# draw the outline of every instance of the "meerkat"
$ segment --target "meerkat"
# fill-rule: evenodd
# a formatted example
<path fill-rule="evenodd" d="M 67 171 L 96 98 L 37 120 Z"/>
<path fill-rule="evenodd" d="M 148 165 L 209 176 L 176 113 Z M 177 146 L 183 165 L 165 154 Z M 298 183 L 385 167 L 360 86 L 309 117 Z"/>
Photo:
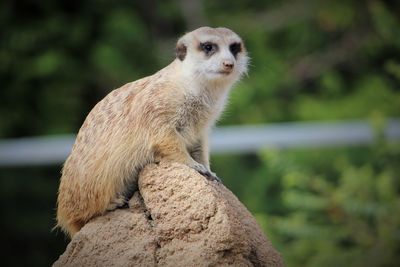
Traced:
<path fill-rule="evenodd" d="M 57 226 L 71 237 L 77 232 L 92 218 L 119 207 L 125 206 L 137 187 L 138 174 L 145 165 L 162 161 L 169 161 L 182 163 L 192 168 L 211 180 L 219 179 L 210 169 L 209 161 L 208 134 L 223 110 L 230 90 L 234 84 L 247 72 L 248 58 L 242 39 L 230 29 L 203 27 L 183 35 L 178 41 L 176 47 L 176 57 L 173 62 L 153 75 L 132 82 L 112 91 L 91 110 L 79 131 L 71 153 L 64 164 L 60 181 L 57 203 Z"/>

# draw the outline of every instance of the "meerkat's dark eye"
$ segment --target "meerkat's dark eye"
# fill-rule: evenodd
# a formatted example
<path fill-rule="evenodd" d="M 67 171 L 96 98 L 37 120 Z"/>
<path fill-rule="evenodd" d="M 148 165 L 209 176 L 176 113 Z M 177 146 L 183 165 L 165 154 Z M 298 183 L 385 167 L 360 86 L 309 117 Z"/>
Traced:
<path fill-rule="evenodd" d="M 201 50 L 202 50 L 207 54 L 205 55 L 210 55 L 217 51 L 217 45 L 213 43 L 209 42 L 204 42 L 206 43 L 201 43 L 200 46 Z"/>
<path fill-rule="evenodd" d="M 212 44 L 205 44 L 204 43 L 203 48 L 206 52 L 211 52 L 213 48 Z"/>
<path fill-rule="evenodd" d="M 241 53 L 241 44 L 239 43 L 232 43 L 229 47 L 230 50 L 232 54 L 236 57 L 236 56 L 240 51 Z"/>

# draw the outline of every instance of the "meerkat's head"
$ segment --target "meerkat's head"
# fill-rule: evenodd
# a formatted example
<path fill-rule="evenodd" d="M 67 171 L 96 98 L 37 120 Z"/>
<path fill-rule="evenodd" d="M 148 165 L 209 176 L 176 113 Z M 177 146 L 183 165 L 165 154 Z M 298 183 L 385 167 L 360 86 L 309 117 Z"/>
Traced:
<path fill-rule="evenodd" d="M 177 60 L 181 62 L 183 72 L 188 76 L 207 82 L 227 84 L 232 84 L 240 79 L 241 76 L 247 72 L 248 58 L 246 50 L 242 40 L 238 35 L 229 29 L 225 28 L 218 28 L 202 27 L 186 34 L 178 40 L 176 48 L 176 54 Z"/>

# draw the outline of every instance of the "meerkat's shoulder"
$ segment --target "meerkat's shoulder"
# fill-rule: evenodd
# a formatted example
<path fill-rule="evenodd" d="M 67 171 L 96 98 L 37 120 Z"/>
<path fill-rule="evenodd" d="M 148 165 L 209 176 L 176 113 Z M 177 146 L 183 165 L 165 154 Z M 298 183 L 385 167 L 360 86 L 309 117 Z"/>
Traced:
<path fill-rule="evenodd" d="M 161 85 L 169 86 L 173 86 L 174 81 L 172 77 L 173 75 L 167 66 L 153 74 L 139 79 L 125 84 L 120 87 L 113 90 L 103 99 L 110 98 L 114 98 L 126 96 L 126 95 L 135 94 L 146 89 L 150 89 L 153 87 L 158 87 Z"/>

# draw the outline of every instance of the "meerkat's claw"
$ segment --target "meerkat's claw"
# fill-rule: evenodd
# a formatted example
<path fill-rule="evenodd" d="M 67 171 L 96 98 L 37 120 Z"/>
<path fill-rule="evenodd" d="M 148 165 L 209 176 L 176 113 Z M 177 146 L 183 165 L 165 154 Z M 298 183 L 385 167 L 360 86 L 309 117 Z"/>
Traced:
<path fill-rule="evenodd" d="M 222 183 L 221 179 L 213 172 L 210 171 L 206 174 L 202 174 L 210 181 L 216 181 L 220 183 Z"/>
<path fill-rule="evenodd" d="M 112 211 L 116 209 L 122 209 L 129 208 L 129 200 L 122 196 L 115 199 L 108 205 L 107 210 L 108 211 Z"/>
<path fill-rule="evenodd" d="M 210 171 L 208 168 L 201 164 L 196 162 L 196 163 L 191 167 L 197 171 L 206 178 L 211 181 L 213 181 L 222 182 L 215 173 Z"/>
<path fill-rule="evenodd" d="M 220 183 L 222 183 L 222 181 L 216 174 L 216 173 L 210 171 L 211 176 L 206 176 L 207 179 L 211 181 L 216 181 Z"/>
<path fill-rule="evenodd" d="M 195 162 L 189 167 L 191 167 L 198 172 L 204 176 L 211 176 L 211 174 L 209 170 L 203 165 L 197 162 Z"/>
<path fill-rule="evenodd" d="M 117 205 L 117 209 L 125 209 L 129 208 L 129 200 L 125 200 L 123 204 L 118 206 Z"/>

